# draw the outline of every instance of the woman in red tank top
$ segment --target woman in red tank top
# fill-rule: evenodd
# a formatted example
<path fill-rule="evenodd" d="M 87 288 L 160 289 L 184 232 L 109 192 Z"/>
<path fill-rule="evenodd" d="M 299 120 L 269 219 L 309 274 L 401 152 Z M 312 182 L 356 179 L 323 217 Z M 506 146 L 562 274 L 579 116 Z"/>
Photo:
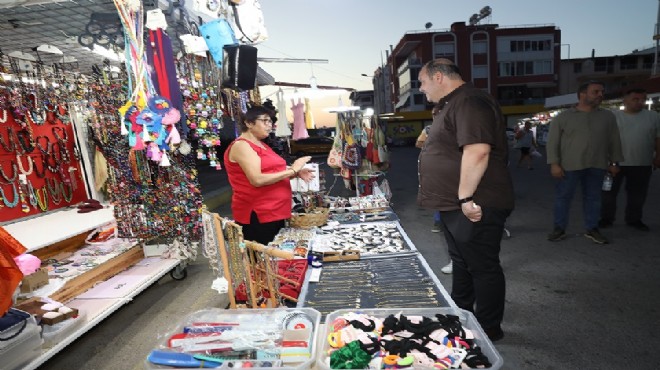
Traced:
<path fill-rule="evenodd" d="M 248 109 L 239 125 L 242 134 L 229 145 L 224 155 L 224 163 L 233 192 L 231 206 L 234 220 L 243 226 L 244 239 L 255 241 L 265 245 L 269 243 L 284 225 L 284 221 L 291 217 L 292 194 L 289 178 L 298 177 L 307 182 L 311 181 L 315 176 L 312 170 L 303 167 L 310 160 L 309 156 L 299 158 L 290 166 L 262 140 L 266 138 L 272 130 L 271 111 L 261 106 L 255 106 Z"/>

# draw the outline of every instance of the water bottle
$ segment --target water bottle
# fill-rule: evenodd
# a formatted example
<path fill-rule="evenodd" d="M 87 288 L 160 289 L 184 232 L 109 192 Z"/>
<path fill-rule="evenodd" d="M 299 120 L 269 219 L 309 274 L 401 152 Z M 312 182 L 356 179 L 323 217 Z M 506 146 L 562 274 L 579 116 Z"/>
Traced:
<path fill-rule="evenodd" d="M 612 187 L 613 181 L 613 177 L 610 172 L 607 172 L 604 178 L 602 186 L 602 190 L 605 191 L 610 191 Z"/>

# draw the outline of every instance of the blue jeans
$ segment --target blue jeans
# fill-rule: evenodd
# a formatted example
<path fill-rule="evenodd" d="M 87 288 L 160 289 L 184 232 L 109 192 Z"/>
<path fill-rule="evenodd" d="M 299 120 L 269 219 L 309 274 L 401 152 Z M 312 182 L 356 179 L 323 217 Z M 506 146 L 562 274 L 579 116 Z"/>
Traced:
<path fill-rule="evenodd" d="M 563 179 L 559 180 L 556 185 L 554 208 L 554 226 L 566 230 L 568 223 L 570 207 L 578 183 L 581 184 L 583 203 L 584 222 L 586 230 L 597 229 L 601 210 L 601 194 L 602 184 L 606 171 L 605 169 L 593 168 L 586 169 L 571 171 L 564 171 L 565 175 Z"/>
<path fill-rule="evenodd" d="M 434 221 L 437 225 L 438 224 L 441 222 L 441 218 L 440 211 L 435 211 L 434 214 Z"/>

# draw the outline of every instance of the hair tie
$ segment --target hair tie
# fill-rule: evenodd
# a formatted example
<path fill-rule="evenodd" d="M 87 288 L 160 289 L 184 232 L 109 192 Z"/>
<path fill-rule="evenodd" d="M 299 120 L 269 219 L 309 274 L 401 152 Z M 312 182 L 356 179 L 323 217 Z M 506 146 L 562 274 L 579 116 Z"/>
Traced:
<path fill-rule="evenodd" d="M 371 360 L 371 356 L 362 350 L 358 341 L 355 341 L 348 344 L 342 348 L 332 353 L 330 357 L 330 365 L 331 369 L 365 369 Z"/>

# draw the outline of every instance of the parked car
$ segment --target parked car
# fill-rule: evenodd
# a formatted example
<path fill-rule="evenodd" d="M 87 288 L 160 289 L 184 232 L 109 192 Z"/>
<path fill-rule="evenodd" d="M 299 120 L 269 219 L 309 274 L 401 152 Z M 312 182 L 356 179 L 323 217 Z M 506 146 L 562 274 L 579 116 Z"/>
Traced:
<path fill-rule="evenodd" d="M 333 145 L 334 139 L 330 137 L 322 137 L 309 137 L 304 139 L 294 140 L 290 140 L 290 151 L 291 155 L 297 156 L 301 156 L 319 154 L 325 154 L 329 153 Z"/>

